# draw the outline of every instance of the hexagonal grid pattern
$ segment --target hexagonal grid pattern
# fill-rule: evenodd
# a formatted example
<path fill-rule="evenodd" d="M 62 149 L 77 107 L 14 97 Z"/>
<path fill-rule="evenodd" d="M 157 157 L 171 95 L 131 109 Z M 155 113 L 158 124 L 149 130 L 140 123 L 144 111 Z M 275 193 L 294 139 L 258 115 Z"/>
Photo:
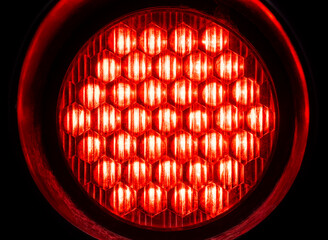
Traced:
<path fill-rule="evenodd" d="M 110 24 L 94 35 L 79 52 L 71 64 L 63 82 L 58 103 L 58 123 L 62 147 L 68 164 L 74 175 L 90 196 L 111 213 L 141 226 L 172 229 L 193 226 L 219 216 L 240 202 L 260 180 L 269 162 L 276 135 L 277 108 L 274 88 L 269 75 L 255 50 L 240 37 L 223 26 L 198 13 L 177 9 L 153 10 L 151 14 L 139 13 L 122 19 L 117 25 Z"/>

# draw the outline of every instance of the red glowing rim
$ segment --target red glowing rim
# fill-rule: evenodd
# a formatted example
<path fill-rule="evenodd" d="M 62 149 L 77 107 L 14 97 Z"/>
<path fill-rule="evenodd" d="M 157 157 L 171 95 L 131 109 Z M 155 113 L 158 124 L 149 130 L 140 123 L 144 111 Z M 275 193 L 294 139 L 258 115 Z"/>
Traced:
<path fill-rule="evenodd" d="M 34 120 L 37 107 L 31 98 L 36 93 L 32 90 L 35 85 L 35 76 L 38 75 L 38 65 L 41 59 L 42 53 L 49 48 L 54 36 L 58 32 L 75 10 L 85 5 L 89 0 L 64 0 L 58 2 L 42 22 L 32 40 L 24 61 L 19 82 L 17 109 L 19 134 L 25 158 L 30 171 L 33 178 L 40 190 L 51 205 L 65 218 L 74 225 L 82 230 L 95 237 L 102 239 L 116 239 L 120 237 L 92 220 L 73 202 L 67 192 L 61 187 L 47 162 L 45 153 L 43 152 L 39 134 L 41 130 Z M 298 95 L 297 110 L 295 116 L 295 129 L 292 148 L 289 160 L 280 179 L 276 184 L 274 189 L 266 200 L 246 219 L 238 225 L 219 235 L 216 239 L 234 238 L 243 234 L 255 226 L 271 213 L 280 202 L 286 194 L 291 186 L 300 168 L 306 145 L 309 125 L 309 105 L 306 81 L 302 66 L 296 51 L 282 26 L 268 8 L 262 3 L 256 0 L 251 0 L 246 2 L 241 0 L 237 0 L 229 2 L 240 12 L 249 14 L 249 17 L 255 19 L 261 19 L 264 27 L 269 27 L 272 33 L 279 39 L 284 51 L 285 55 L 289 62 L 293 63 L 294 74 L 298 77 L 294 80 L 299 84 L 296 88 Z"/>

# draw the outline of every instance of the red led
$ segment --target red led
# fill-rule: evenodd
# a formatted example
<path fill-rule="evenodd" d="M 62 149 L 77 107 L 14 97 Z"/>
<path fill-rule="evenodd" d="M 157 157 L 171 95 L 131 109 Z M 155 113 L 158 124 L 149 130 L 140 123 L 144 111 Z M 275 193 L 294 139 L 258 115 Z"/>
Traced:
<path fill-rule="evenodd" d="M 227 82 L 231 82 L 232 80 L 236 80 L 244 75 L 244 58 L 234 52 L 229 50 L 226 50 L 223 52 L 216 58 L 215 63 L 215 72 L 218 77 L 223 81 Z"/>
<path fill-rule="evenodd" d="M 138 192 L 138 201 L 141 208 L 147 213 L 151 215 L 154 215 L 160 212 L 165 209 L 167 205 L 166 192 L 166 191 L 156 185 L 152 183 L 151 183 Z"/>
<path fill-rule="evenodd" d="M 108 137 L 107 144 L 107 149 L 108 155 L 117 161 L 121 162 L 134 156 L 136 152 L 136 139 L 129 134 L 123 131 L 118 131 Z"/>
<path fill-rule="evenodd" d="M 105 50 L 97 55 L 94 59 L 97 62 L 91 62 L 93 63 L 95 67 L 96 77 L 106 83 L 112 81 L 116 78 L 121 74 L 121 64 L 120 59 L 111 53 L 107 50 Z"/>
<path fill-rule="evenodd" d="M 185 122 L 184 123 L 186 127 L 190 132 L 198 134 L 204 132 L 208 129 L 209 129 L 211 120 L 211 116 L 208 111 L 203 108 L 203 107 L 196 105 L 189 109 L 184 112 L 184 118 Z"/>
<path fill-rule="evenodd" d="M 124 25 L 119 25 L 111 30 L 109 33 L 108 39 L 108 43 L 109 49 L 119 56 L 123 56 L 130 53 L 132 51 L 136 49 L 137 43 L 137 38 L 136 31 Z"/>
<path fill-rule="evenodd" d="M 119 181 L 121 178 L 121 164 L 117 163 L 115 160 L 105 157 L 103 157 L 103 158 L 96 162 L 92 165 L 92 180 L 99 186 L 100 186 L 105 189 L 108 189 L 115 185 L 115 183 Z"/>
<path fill-rule="evenodd" d="M 207 82 L 204 84 L 200 85 L 199 90 L 200 97 L 200 101 L 205 103 L 207 106 L 208 107 L 216 107 L 220 105 L 225 99 L 225 88 L 221 83 L 216 81 L 211 81 L 213 82 Z"/>
<path fill-rule="evenodd" d="M 177 215 L 185 216 L 193 211 L 197 208 L 197 193 L 194 189 L 183 183 L 181 183 L 168 192 L 168 196 L 169 204 L 169 208 L 173 210 Z"/>
<path fill-rule="evenodd" d="M 78 101 L 85 107 L 89 109 L 93 109 L 99 106 L 100 104 L 105 102 L 106 97 L 106 93 L 104 85 L 95 79 L 91 77 L 89 77 L 89 78 L 82 82 L 78 84 Z"/>
<path fill-rule="evenodd" d="M 207 79 L 212 73 L 212 59 L 205 54 L 199 51 L 200 52 L 195 52 L 191 54 L 184 58 L 184 63 L 183 61 L 184 67 L 184 72 L 185 76 L 194 81 L 202 81 Z"/>
<path fill-rule="evenodd" d="M 229 39 L 229 32 L 225 29 L 219 26 L 215 25 L 206 28 L 201 34 L 199 43 L 199 47 L 203 50 L 208 54 L 213 56 L 217 54 L 228 47 Z"/>
<path fill-rule="evenodd" d="M 151 61 L 149 57 L 148 57 L 143 53 L 138 51 L 134 51 L 129 54 L 122 59 L 122 72 L 125 77 L 136 82 L 142 81 L 142 80 L 146 79 L 146 77 L 150 76 L 152 70 Z"/>
<path fill-rule="evenodd" d="M 161 106 L 161 107 L 153 112 L 153 125 L 155 129 L 156 130 L 162 134 L 166 135 L 166 134 L 175 130 L 178 124 L 178 116 L 176 110 L 171 107 L 167 106 Z"/>
<path fill-rule="evenodd" d="M 150 172 L 151 167 L 150 164 L 141 159 L 137 158 L 133 158 L 133 159 L 127 161 L 123 163 L 122 164 L 122 181 L 134 189 L 139 189 L 149 183 L 151 179 L 151 170 Z"/>
<path fill-rule="evenodd" d="M 142 107 L 138 105 L 136 105 L 127 109 L 122 112 L 122 118 L 123 120 L 122 127 L 132 134 L 140 134 L 146 130 L 150 125 L 150 113 Z"/>
<path fill-rule="evenodd" d="M 199 208 L 203 211 L 208 214 L 212 217 L 214 217 L 223 212 L 228 205 L 228 193 L 226 190 L 219 186 L 213 183 L 210 183 L 199 191 Z"/>
<path fill-rule="evenodd" d="M 90 129 L 90 125 L 91 119 L 89 110 L 86 109 L 79 105 L 75 103 L 71 105 L 64 109 L 63 113 L 62 122 L 63 127 L 67 133 L 68 133 L 75 137 Z"/>
<path fill-rule="evenodd" d="M 105 139 L 101 136 L 95 132 L 91 131 L 88 132 L 80 136 L 77 141 L 77 155 L 79 158 L 88 162 L 92 162 L 96 161 L 100 157 L 104 150 L 105 143 Z"/>
<path fill-rule="evenodd" d="M 195 94 L 197 97 L 197 91 L 193 85 L 190 80 L 185 79 L 181 79 L 176 81 L 169 85 L 169 90 L 168 88 L 169 94 L 169 100 L 174 104 L 177 106 L 182 108 L 187 106 L 191 104 L 195 97 Z"/>
<path fill-rule="evenodd" d="M 181 59 L 174 54 L 170 52 L 163 52 L 156 57 L 154 58 L 153 65 L 154 75 L 161 80 L 168 82 L 175 80 L 181 75 Z"/>
<path fill-rule="evenodd" d="M 239 128 L 240 124 L 240 116 L 238 108 L 230 104 L 226 104 L 219 107 L 219 108 L 214 114 L 215 125 L 218 129 L 226 132 L 230 132 Z"/>
<path fill-rule="evenodd" d="M 119 183 L 109 190 L 108 195 L 108 202 L 106 202 L 106 204 L 114 213 L 119 214 L 123 214 L 128 212 L 132 209 L 136 207 L 136 202 L 137 202 L 135 189 L 134 190 L 130 188 L 126 185 L 122 183 Z"/>
<path fill-rule="evenodd" d="M 247 125 L 252 131 L 258 134 L 262 135 L 266 133 L 273 127 L 274 117 L 273 115 L 267 107 L 263 106 L 253 106 L 247 113 L 246 119 Z"/>
<path fill-rule="evenodd" d="M 58 117 L 59 135 L 66 158 L 73 174 L 91 198 L 119 219 L 137 226 L 162 230 L 196 227 L 220 216 L 237 205 L 260 180 L 269 161 L 275 140 L 276 132 L 277 103 L 270 76 L 258 55 L 250 44 L 229 28 L 199 14 L 183 10 L 177 11 L 154 9 L 147 13 L 135 13 L 112 25 L 107 26 L 89 40 L 76 56 L 64 79 L 58 102 Z"/>
<path fill-rule="evenodd" d="M 221 134 L 217 132 L 213 131 L 201 136 L 199 142 L 199 147 L 200 151 L 206 159 L 213 161 L 217 161 L 216 160 L 221 158 L 223 155 L 227 153 L 228 145 L 227 147 L 228 141 L 222 134 Z"/>
<path fill-rule="evenodd" d="M 231 97 L 232 95 L 232 101 L 239 105 L 243 105 L 247 106 L 250 105 L 259 100 L 260 92 L 259 94 L 260 89 L 258 84 L 256 82 L 249 79 L 243 79 L 236 81 L 232 86 Z"/>
<path fill-rule="evenodd" d="M 112 106 L 108 104 L 104 104 L 92 111 L 92 120 L 93 118 L 92 126 L 93 128 L 104 135 L 108 135 L 116 129 L 120 128 L 121 122 L 121 115 L 119 111 L 117 110 Z"/>
<path fill-rule="evenodd" d="M 108 88 L 107 97 L 110 103 L 111 103 L 116 107 L 120 109 L 122 109 L 131 105 L 131 104 L 135 102 L 136 98 L 136 91 L 134 85 L 131 84 L 122 79 L 122 80 L 109 86 Z"/>
<path fill-rule="evenodd" d="M 197 148 L 197 139 L 193 138 L 191 134 L 182 131 L 177 133 L 169 138 L 170 151 L 175 158 L 181 162 L 188 161 L 186 160 L 191 159 L 194 154 L 196 154 Z"/>
<path fill-rule="evenodd" d="M 214 181 L 218 183 L 223 188 L 227 190 L 229 190 L 233 188 L 243 182 L 244 178 L 244 169 L 242 164 L 241 164 L 236 160 L 232 158 L 228 157 L 226 157 L 217 162 L 214 166 L 213 174 L 214 178 Z"/>
<path fill-rule="evenodd" d="M 159 105 L 166 100 L 166 87 L 161 82 L 154 78 L 149 78 L 143 82 L 138 85 L 138 98 L 145 106 L 150 107 L 154 107 Z"/>
<path fill-rule="evenodd" d="M 165 138 L 162 138 L 161 135 L 157 134 L 156 132 L 150 131 L 138 138 L 138 152 L 140 156 L 150 162 L 153 162 L 157 160 L 163 156 L 166 152 L 166 143 Z"/>
<path fill-rule="evenodd" d="M 159 186 L 165 189 L 169 189 L 172 187 L 170 186 L 175 186 L 178 182 L 182 180 L 182 165 L 176 162 L 174 159 L 170 158 L 163 158 L 165 159 L 161 159 L 153 164 L 153 169 L 152 174 L 153 182 L 157 184 Z"/>
<path fill-rule="evenodd" d="M 156 26 L 151 26 L 142 31 L 139 37 L 139 43 L 141 50 L 151 56 L 157 55 L 158 54 L 167 47 L 167 35 L 165 31 Z"/>
<path fill-rule="evenodd" d="M 189 53 L 193 50 L 196 49 L 197 43 L 197 35 L 196 31 L 185 25 L 181 25 L 174 29 L 171 33 L 169 37 L 169 45 L 171 49 L 175 52 L 180 55 L 185 55 Z"/>
<path fill-rule="evenodd" d="M 189 185 L 196 189 L 200 188 L 205 184 L 207 183 L 209 172 L 208 165 L 206 161 L 200 158 L 192 158 L 192 160 L 184 164 L 184 178 Z"/>
<path fill-rule="evenodd" d="M 249 160 L 254 159 L 259 155 L 259 141 L 257 137 L 250 133 L 245 131 L 241 131 L 234 135 L 231 141 L 231 151 L 233 155 L 236 159 L 244 160 L 245 161 Z"/>

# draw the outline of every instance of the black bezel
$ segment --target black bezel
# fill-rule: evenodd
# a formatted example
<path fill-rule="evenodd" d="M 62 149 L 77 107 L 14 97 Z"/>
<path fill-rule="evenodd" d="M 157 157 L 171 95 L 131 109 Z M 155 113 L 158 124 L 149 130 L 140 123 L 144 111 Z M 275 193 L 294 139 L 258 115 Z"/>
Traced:
<path fill-rule="evenodd" d="M 149 7 L 162 6 L 177 6 L 184 5 L 204 12 L 210 15 L 216 14 L 217 3 L 213 1 L 208 0 L 200 2 L 181 1 L 177 2 L 158 1 L 156 3 L 149 1 L 127 2 L 125 8 L 120 7 L 122 3 L 116 1 L 90 2 L 82 8 L 76 9 L 75 13 L 63 27 L 62 31 L 53 39 L 52 48 L 43 53 L 38 77 L 41 82 L 36 87 L 38 94 L 32 96 L 39 105 L 34 111 L 41 128 L 41 142 L 46 154 L 48 162 L 59 183 L 70 196 L 73 202 L 89 217 L 99 224 L 113 232 L 125 237 L 136 239 L 151 239 L 155 238 L 162 239 L 179 239 L 183 238 L 202 239 L 218 235 L 228 230 L 242 221 L 260 206 L 274 189 L 275 185 L 281 176 L 288 161 L 293 143 L 295 127 L 295 115 L 294 102 L 295 96 L 291 85 L 293 81 L 292 76 L 288 71 L 275 47 L 267 36 L 262 33 L 256 25 L 248 20 L 246 16 L 223 5 L 218 7 L 223 7 L 233 23 L 237 26 L 242 35 L 246 37 L 258 51 L 268 67 L 274 81 L 279 105 L 280 119 L 285 120 L 280 122 L 279 129 L 280 133 L 278 138 L 276 151 L 273 156 L 273 160 L 269 167 L 268 172 L 254 191 L 245 201 L 227 215 L 217 220 L 199 228 L 172 232 L 160 232 L 138 228 L 117 220 L 106 213 L 87 196 L 72 176 L 66 166 L 58 141 L 56 129 L 56 112 L 58 95 L 61 85 L 59 79 L 63 79 L 66 72 L 73 58 L 80 48 L 92 35 L 109 22 L 132 11 L 138 10 Z"/>

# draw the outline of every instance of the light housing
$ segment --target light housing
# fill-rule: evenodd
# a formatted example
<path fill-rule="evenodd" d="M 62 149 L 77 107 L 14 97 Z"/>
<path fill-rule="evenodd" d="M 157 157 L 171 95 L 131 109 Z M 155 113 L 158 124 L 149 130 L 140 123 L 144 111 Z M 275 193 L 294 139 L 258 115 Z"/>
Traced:
<path fill-rule="evenodd" d="M 61 157 L 59 143 L 55 145 L 56 134 L 51 128 L 55 123 L 56 96 L 61 86 L 48 79 L 62 79 L 69 64 L 75 53 L 67 50 L 74 45 L 76 50 L 80 49 L 74 44 L 83 44 L 88 38 L 90 33 L 86 30 L 79 35 L 80 39 L 73 37 L 68 41 L 64 41 L 65 37 L 61 35 L 69 29 L 57 29 L 72 12 L 87 12 L 85 8 L 92 6 L 90 12 L 96 13 L 101 10 L 93 4 L 85 2 L 68 5 L 64 2 L 58 4 L 48 16 L 41 26 L 28 53 L 21 76 L 18 106 L 18 113 L 21 139 L 26 158 L 30 169 L 35 180 L 46 197 L 58 211 L 74 224 L 90 234 L 99 238 L 109 239 L 116 236 L 113 232 L 132 238 L 136 236 L 157 237 L 166 237 L 170 235 L 204 237 L 204 231 L 206 236 L 224 236 L 229 233 L 235 236 L 246 231 L 264 218 L 282 198 L 290 186 L 297 173 L 305 147 L 308 127 L 308 104 L 306 86 L 303 72 L 297 56 L 289 40 L 279 24 L 262 4 L 256 1 L 246 3 L 235 1 L 229 3 L 221 3 L 227 8 L 241 19 L 245 20 L 240 12 L 247 15 L 247 21 L 229 21 L 237 25 L 242 32 L 243 25 L 252 24 L 259 18 L 263 20 L 259 26 L 255 24 L 256 28 L 251 28 L 254 32 L 250 35 L 244 34 L 260 53 L 269 69 L 276 86 L 278 102 L 283 99 L 285 104 L 279 108 L 282 121 L 279 127 L 280 135 L 277 141 L 277 149 L 269 168 L 273 176 L 264 176 L 260 184 L 243 204 L 219 220 L 198 228 L 175 232 L 158 233 L 152 230 L 142 230 L 127 225 L 109 217 L 88 199 L 63 167 L 64 161 L 54 161 L 55 158 L 65 160 Z M 49 42 L 53 43 L 51 34 L 59 34 L 62 40 L 52 46 L 60 50 L 59 54 L 46 50 Z M 62 21 L 55 23 L 48 20 L 56 15 L 56 11 L 61 11 Z M 69 53 L 71 59 L 62 61 L 61 55 Z M 37 96 L 32 92 L 36 89 L 42 90 L 41 96 Z M 46 30 L 47 24 L 52 24 L 53 33 Z M 102 19 L 97 23 L 101 26 L 110 21 Z M 88 14 L 77 15 L 82 18 L 88 19 Z M 40 68 L 40 64 L 44 66 L 43 71 L 34 71 Z M 49 146 L 45 144 L 48 140 L 55 144 Z M 74 20 L 72 25 L 66 28 L 77 26 Z M 54 86 L 58 91 L 49 91 Z M 78 219 L 87 219 L 82 224 Z M 129 233 L 124 232 L 125 227 L 129 229 Z M 256 31 L 264 32 L 258 36 Z M 47 59 L 46 63 L 40 59 Z M 257 109 L 252 112 L 262 111 Z"/>

